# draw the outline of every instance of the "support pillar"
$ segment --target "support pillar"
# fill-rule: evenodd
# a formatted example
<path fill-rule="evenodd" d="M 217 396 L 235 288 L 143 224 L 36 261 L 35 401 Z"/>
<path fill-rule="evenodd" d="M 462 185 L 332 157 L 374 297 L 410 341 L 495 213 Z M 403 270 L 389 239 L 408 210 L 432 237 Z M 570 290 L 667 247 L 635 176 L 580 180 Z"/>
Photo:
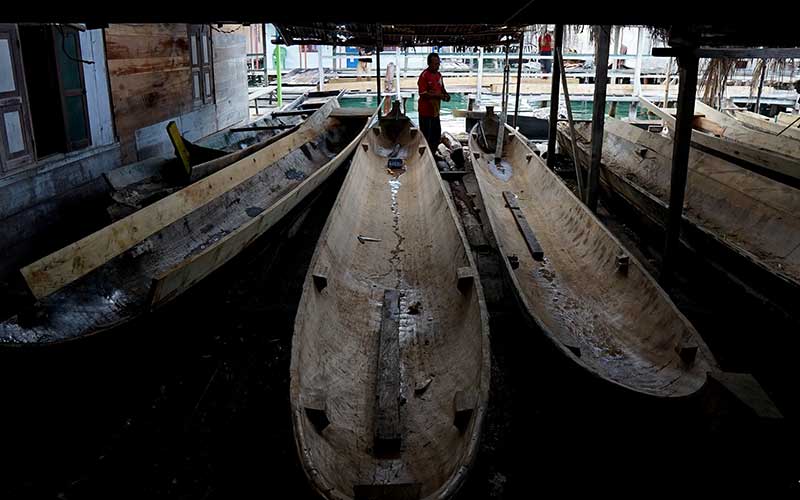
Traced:
<path fill-rule="evenodd" d="M 696 94 L 698 63 L 698 57 L 687 50 L 686 54 L 678 57 L 679 79 L 679 90 L 677 104 L 677 114 L 673 142 L 672 165 L 670 185 L 670 193 L 666 231 L 666 237 L 660 279 L 662 287 L 669 288 L 672 280 L 672 273 L 679 246 L 680 230 L 688 171 L 688 165 Z"/>
<path fill-rule="evenodd" d="M 555 153 L 557 134 L 557 128 L 559 101 L 559 92 L 560 68 L 558 64 L 552 64 L 552 74 L 550 108 L 549 130 L 547 156 L 547 165 L 552 168 L 555 164 Z M 564 28 L 562 24 L 557 24 L 555 28 L 554 47 L 554 51 L 561 51 L 563 43 L 563 34 Z"/>
<path fill-rule="evenodd" d="M 596 27 L 596 42 L 595 59 L 596 71 L 594 91 L 591 148 L 592 152 L 587 184 L 586 197 L 586 204 L 592 212 L 596 212 L 598 196 L 597 192 L 602 151 L 605 113 L 608 69 L 608 62 L 611 26 L 605 25 Z"/>
<path fill-rule="evenodd" d="M 521 81 L 522 75 L 522 67 L 524 44 L 524 30 L 520 36 L 519 49 L 518 64 L 517 81 L 516 90 L 515 107 L 513 127 L 518 127 L 519 102 Z"/>
<path fill-rule="evenodd" d="M 481 98 L 482 88 L 483 66 L 483 47 L 479 47 L 478 62 L 476 97 L 478 104 L 480 104 Z"/>

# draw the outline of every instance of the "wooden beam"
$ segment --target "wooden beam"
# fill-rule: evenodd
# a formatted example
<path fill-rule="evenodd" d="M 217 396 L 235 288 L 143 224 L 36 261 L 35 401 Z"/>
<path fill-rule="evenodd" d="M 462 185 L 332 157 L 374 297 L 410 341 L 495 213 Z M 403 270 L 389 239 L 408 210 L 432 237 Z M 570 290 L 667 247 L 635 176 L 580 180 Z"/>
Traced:
<path fill-rule="evenodd" d="M 559 69 L 558 70 L 561 75 L 562 85 L 563 86 L 570 131 L 571 150 L 576 176 L 578 195 L 579 199 L 584 200 L 584 190 L 583 173 L 580 167 L 577 153 L 576 138 L 572 109 L 569 99 L 569 94 L 567 81 L 564 67 L 562 49 L 556 46 L 555 52 L 557 60 L 556 63 Z"/>
<path fill-rule="evenodd" d="M 520 35 L 518 62 L 517 84 L 516 86 L 515 109 L 514 116 L 513 127 L 517 127 L 517 119 L 519 110 L 519 106 L 520 88 L 522 76 L 522 66 L 524 43 L 524 30 Z"/>
<path fill-rule="evenodd" d="M 400 291 L 393 289 L 386 289 L 384 294 L 380 327 L 375 392 L 375 421 L 374 450 L 376 455 L 399 453 L 401 438 L 399 398 L 400 392 L 400 363 L 399 340 L 400 316 Z"/>
<path fill-rule="evenodd" d="M 507 203 L 508 208 L 512 211 L 517 225 L 524 238 L 533 259 L 539 261 L 543 261 L 543 251 L 539 242 L 523 213 L 518 203 L 517 196 L 515 193 L 508 191 L 503 191 L 503 196 Z"/>
<path fill-rule="evenodd" d="M 668 288 L 672 277 L 672 270 L 680 244 L 679 239 L 686 185 L 688 173 L 688 165 L 692 134 L 692 124 L 697 84 L 698 57 L 690 54 L 678 58 L 679 74 L 679 92 L 677 104 L 678 110 L 674 134 L 670 188 L 670 197 L 666 230 L 666 238 L 660 280 L 663 287 Z"/>
<path fill-rule="evenodd" d="M 597 192 L 602 151 L 605 111 L 607 76 L 611 25 L 596 26 L 596 55 L 595 59 L 596 71 L 593 107 L 591 148 L 592 152 L 585 197 L 585 203 L 592 212 L 596 212 L 598 196 Z"/>
<path fill-rule="evenodd" d="M 553 79 L 551 83 L 550 114 L 550 126 L 548 139 L 547 158 L 547 166 L 551 168 L 555 166 L 555 154 L 557 135 L 558 107 L 559 99 L 559 81 L 561 70 L 558 64 L 554 64 L 552 69 Z M 563 44 L 563 24 L 556 24 L 554 43 L 556 52 L 560 51 Z"/>

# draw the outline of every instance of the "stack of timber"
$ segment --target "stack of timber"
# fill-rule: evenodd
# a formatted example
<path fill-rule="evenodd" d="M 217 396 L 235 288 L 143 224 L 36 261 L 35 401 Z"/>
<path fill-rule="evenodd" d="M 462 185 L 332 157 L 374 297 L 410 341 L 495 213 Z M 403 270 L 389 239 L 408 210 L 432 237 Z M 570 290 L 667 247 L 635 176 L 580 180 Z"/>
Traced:
<path fill-rule="evenodd" d="M 680 238 L 686 247 L 710 259 L 712 263 L 758 294 L 771 296 L 773 301 L 795 307 L 800 297 L 800 190 L 763 176 L 693 147 L 690 151 L 685 199 Z M 619 120 L 607 119 L 605 126 L 600 181 L 606 193 L 622 200 L 654 228 L 664 229 L 667 219 L 673 143 L 669 138 L 642 130 Z M 576 124 L 578 161 L 584 170 L 588 170 L 591 154 L 591 124 Z M 570 148 L 569 129 L 563 124 L 558 124 L 558 138 L 561 148 Z"/>
<path fill-rule="evenodd" d="M 442 499 L 451 497 L 463 483 L 475 457 L 487 405 L 490 377 L 490 352 L 487 311 L 472 254 L 424 137 L 399 113 L 372 128 L 362 140 L 318 244 L 308 272 L 296 318 L 292 349 L 290 396 L 296 446 L 305 472 L 316 491 L 326 498 Z"/>
<path fill-rule="evenodd" d="M 474 158 L 473 166 L 490 225 L 525 316 L 543 332 L 563 354 L 593 375 L 613 384 L 641 394 L 663 398 L 678 398 L 695 393 L 706 384 L 708 371 L 716 370 L 716 361 L 698 333 L 644 268 L 542 161 L 520 136 L 507 127 L 511 140 L 498 159 L 479 144 L 481 122 L 470 135 L 469 147 Z"/>
<path fill-rule="evenodd" d="M 112 221 L 118 220 L 184 187 L 190 183 L 202 179 L 243 158 L 250 156 L 272 143 L 296 131 L 303 120 L 328 101 L 340 97 L 342 92 L 310 92 L 299 97 L 282 109 L 244 126 L 230 127 L 210 135 L 194 143 L 181 136 L 176 129 L 170 132 L 168 127 L 165 133 L 169 133 L 176 150 L 176 158 L 158 157 L 123 166 L 106 173 L 105 177 L 110 187 L 112 203 L 107 210 Z"/>
<path fill-rule="evenodd" d="M 22 274 L 37 301 L 31 308 L 0 324 L 0 343 L 15 344 L 52 343 L 70 340 L 111 328 L 172 299 L 224 264 L 280 220 L 313 191 L 350 157 L 365 132 L 370 115 L 336 115 L 340 105 L 336 99 L 330 99 L 293 132 L 220 170 L 22 269 Z"/>
<path fill-rule="evenodd" d="M 695 105 L 695 116 L 693 122 L 692 145 L 759 173 L 800 188 L 800 142 L 746 128 L 734 118 L 697 101 Z M 676 125 L 675 110 L 662 109 L 646 99 L 640 97 L 640 102 L 649 110 L 661 118 L 670 130 L 674 130 Z"/>
<path fill-rule="evenodd" d="M 800 141 L 800 115 L 797 115 L 794 120 L 784 124 L 778 122 L 765 116 L 745 110 L 731 109 L 727 111 L 744 125 L 749 128 L 772 135 Z"/>

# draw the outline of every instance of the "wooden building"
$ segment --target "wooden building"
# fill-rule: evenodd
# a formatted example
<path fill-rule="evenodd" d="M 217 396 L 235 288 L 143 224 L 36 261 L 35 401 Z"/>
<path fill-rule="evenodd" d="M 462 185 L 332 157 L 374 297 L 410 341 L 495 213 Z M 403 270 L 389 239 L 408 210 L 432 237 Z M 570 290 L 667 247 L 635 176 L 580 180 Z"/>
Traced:
<path fill-rule="evenodd" d="M 239 26 L 171 24 L 111 24 L 101 29 L 87 29 L 82 25 L 30 25 L 0 24 L 0 229 L 0 251 L 5 257 L 0 265 L 0 277 L 106 223 L 104 207 L 108 189 L 102 174 L 116 167 L 156 156 L 174 154 L 164 127 L 173 120 L 188 139 L 196 139 L 247 120 L 246 32 Z"/>

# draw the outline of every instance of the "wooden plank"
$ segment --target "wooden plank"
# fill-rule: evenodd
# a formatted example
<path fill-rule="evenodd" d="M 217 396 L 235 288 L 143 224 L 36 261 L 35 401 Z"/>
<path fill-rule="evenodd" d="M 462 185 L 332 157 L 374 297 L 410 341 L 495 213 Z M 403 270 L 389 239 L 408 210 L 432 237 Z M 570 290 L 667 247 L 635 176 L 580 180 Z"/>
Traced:
<path fill-rule="evenodd" d="M 693 131 L 692 136 L 692 145 L 703 147 L 708 150 L 740 165 L 763 175 L 767 175 L 771 172 L 780 175 L 772 177 L 783 182 L 788 178 L 795 182 L 800 181 L 800 161 L 766 150 L 754 148 L 748 145 L 711 135 L 698 131 Z M 643 97 L 639 97 L 640 102 L 649 110 L 664 120 L 671 129 L 675 129 L 675 118 L 662 110 L 657 106 Z"/>
<path fill-rule="evenodd" d="M 290 110 L 286 111 L 278 111 L 271 113 L 272 118 L 273 117 L 288 116 L 309 115 L 313 113 L 313 110 Z"/>
<path fill-rule="evenodd" d="M 131 248 L 167 225 L 176 221 L 253 176 L 281 157 L 298 148 L 314 136 L 314 131 L 305 127 L 265 148 L 249 158 L 245 158 L 222 170 L 175 193 L 68 246 L 25 267 L 21 271 L 34 295 L 38 298 L 46 296 L 92 271 L 109 260 Z"/>
<path fill-rule="evenodd" d="M 384 294 L 379 336 L 379 344 L 375 390 L 375 441 L 374 446 L 376 455 L 398 452 L 400 447 L 401 437 L 399 399 L 400 391 L 400 363 L 399 340 L 400 314 L 400 294 L 398 290 L 392 289 L 385 289 Z"/>
<path fill-rule="evenodd" d="M 366 132 L 366 128 L 335 157 L 323 167 L 320 168 L 289 193 L 239 228 L 185 261 L 170 269 L 154 280 L 151 304 L 154 307 L 168 301 L 196 283 L 236 255 L 251 242 L 270 228 L 327 179 L 354 151 Z"/>
<path fill-rule="evenodd" d="M 543 251 L 532 229 L 528 223 L 518 203 L 518 197 L 513 192 L 507 191 L 503 191 L 503 196 L 507 203 L 509 208 L 514 216 L 518 227 L 524 238 L 533 259 L 539 261 L 543 261 Z"/>
<path fill-rule="evenodd" d="M 368 108 L 344 108 L 340 107 L 331 112 L 330 116 L 335 117 L 357 117 L 361 116 L 366 117 L 370 117 L 374 113 L 372 109 Z"/>

